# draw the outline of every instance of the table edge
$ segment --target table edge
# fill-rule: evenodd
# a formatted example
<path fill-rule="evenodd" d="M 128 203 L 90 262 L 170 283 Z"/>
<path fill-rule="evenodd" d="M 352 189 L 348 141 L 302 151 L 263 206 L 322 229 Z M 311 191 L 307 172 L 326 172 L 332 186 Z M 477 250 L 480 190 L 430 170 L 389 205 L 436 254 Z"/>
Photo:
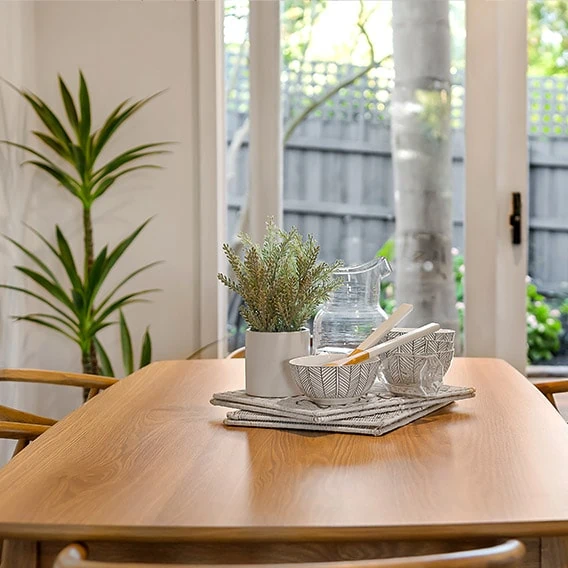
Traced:
<path fill-rule="evenodd" d="M 31 524 L 0 524 L 0 537 L 9 539 L 47 541 L 71 540 L 186 543 L 197 542 L 321 542 L 329 541 L 406 540 L 443 539 L 485 537 L 547 537 L 568 535 L 568 519 L 559 521 L 511 522 L 495 522 L 479 524 L 464 523 L 458 524 L 386 526 L 334 527 L 147 527 L 84 525 L 78 526 Z"/>

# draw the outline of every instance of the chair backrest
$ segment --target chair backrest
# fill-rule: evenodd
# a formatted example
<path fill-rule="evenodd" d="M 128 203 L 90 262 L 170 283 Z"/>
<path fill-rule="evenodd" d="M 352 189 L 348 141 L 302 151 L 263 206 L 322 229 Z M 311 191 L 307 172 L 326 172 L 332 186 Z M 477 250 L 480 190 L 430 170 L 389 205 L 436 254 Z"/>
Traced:
<path fill-rule="evenodd" d="M 220 565 L 139 564 L 131 563 L 109 563 L 102 561 L 88 561 L 88 552 L 85 546 L 77 544 L 72 544 L 63 549 L 55 561 L 54 568 L 426 568 L 509 568 L 518 567 L 525 553 L 525 546 L 517 540 L 509 540 L 504 542 L 499 542 L 492 546 L 484 548 L 454 552 L 411 557 L 330 562 L 319 562 L 284 564 L 265 564 L 220 566 Z"/>
<path fill-rule="evenodd" d="M 554 396 L 556 394 L 564 393 L 568 393 L 568 379 L 561 379 L 552 381 L 537 383 L 536 382 L 534 386 L 538 389 L 557 410 L 559 410 L 556 402 Z"/>
<path fill-rule="evenodd" d="M 88 390 L 90 399 L 101 390 L 109 387 L 116 383 L 117 379 L 93 375 L 34 369 L 0 369 L 0 382 L 15 382 L 48 384 L 81 387 Z M 25 448 L 28 443 L 36 438 L 48 429 L 51 425 L 55 424 L 56 420 L 18 410 L 0 405 L 0 438 L 18 440 L 13 455 L 15 455 Z"/>
<path fill-rule="evenodd" d="M 241 347 L 228 354 L 227 358 L 245 358 L 245 347 Z"/>

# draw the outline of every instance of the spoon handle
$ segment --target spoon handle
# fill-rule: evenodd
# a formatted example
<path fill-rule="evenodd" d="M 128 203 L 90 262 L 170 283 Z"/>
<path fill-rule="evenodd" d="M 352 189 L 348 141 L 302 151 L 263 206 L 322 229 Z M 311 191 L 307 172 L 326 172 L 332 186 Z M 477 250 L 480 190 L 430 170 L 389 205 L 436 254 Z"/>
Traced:
<path fill-rule="evenodd" d="M 386 342 L 380 344 L 370 349 L 354 355 L 328 364 L 330 366 L 350 365 L 359 363 L 412 341 L 439 330 L 441 326 L 437 323 L 430 323 Z"/>
<path fill-rule="evenodd" d="M 357 354 L 370 348 L 377 344 L 380 339 L 390 331 L 408 315 L 413 309 L 413 305 L 411 304 L 403 303 L 391 314 L 389 318 L 382 323 L 357 347 L 349 354 L 349 356 Z"/>

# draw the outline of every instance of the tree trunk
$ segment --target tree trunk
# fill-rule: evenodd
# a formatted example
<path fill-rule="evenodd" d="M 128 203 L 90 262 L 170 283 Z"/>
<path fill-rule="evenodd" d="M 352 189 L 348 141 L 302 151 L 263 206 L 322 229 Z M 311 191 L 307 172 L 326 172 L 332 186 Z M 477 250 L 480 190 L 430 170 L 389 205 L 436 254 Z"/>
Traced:
<path fill-rule="evenodd" d="M 449 0 L 393 0 L 393 28 L 395 85 L 392 102 L 392 123 L 391 127 L 396 218 L 396 301 L 413 303 L 415 309 L 404 323 L 415 326 L 435 321 L 448 328 L 459 330 L 451 249 L 452 243 L 452 230 L 450 57 Z"/>

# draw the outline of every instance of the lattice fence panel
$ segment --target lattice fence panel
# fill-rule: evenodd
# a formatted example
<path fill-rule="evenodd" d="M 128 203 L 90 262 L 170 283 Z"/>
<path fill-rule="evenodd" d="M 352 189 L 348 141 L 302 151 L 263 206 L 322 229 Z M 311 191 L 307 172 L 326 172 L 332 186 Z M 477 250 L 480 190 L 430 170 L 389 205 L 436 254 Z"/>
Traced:
<path fill-rule="evenodd" d="M 372 70 L 349 86 L 342 88 L 309 116 L 313 118 L 351 122 L 361 120 L 385 125 L 389 123 L 391 94 L 394 86 L 394 70 L 386 66 Z M 314 101 L 319 99 L 338 85 L 359 73 L 363 68 L 351 65 L 341 65 L 331 62 L 306 62 L 292 61 L 282 72 L 282 94 L 284 119 L 288 120 L 298 115 Z M 544 137 L 568 137 L 568 77 L 529 77 L 528 82 L 528 124 L 529 136 Z M 228 110 L 243 115 L 248 113 L 249 93 L 248 68 L 246 54 L 227 53 L 226 60 L 229 86 L 228 101 Z M 452 74 L 452 125 L 454 129 L 462 129 L 465 93 L 463 71 Z"/>
<path fill-rule="evenodd" d="M 388 124 L 390 120 L 390 105 L 391 95 L 394 84 L 394 72 L 392 68 L 380 67 L 370 71 L 350 85 L 339 89 L 339 91 L 309 115 L 313 118 L 351 122 L 362 121 Z M 323 97 L 326 93 L 360 73 L 363 68 L 352 65 L 341 65 L 331 62 L 304 62 L 294 61 L 282 70 L 282 94 L 284 119 L 288 120 L 298 115 L 314 101 Z M 246 54 L 230 53 L 226 54 L 227 75 L 229 84 L 227 103 L 229 111 L 244 114 L 248 113 L 249 95 L 249 80 Z M 452 79 L 452 126 L 457 129 L 462 128 L 463 98 L 464 98 L 463 79 L 462 74 L 455 74 Z"/>

